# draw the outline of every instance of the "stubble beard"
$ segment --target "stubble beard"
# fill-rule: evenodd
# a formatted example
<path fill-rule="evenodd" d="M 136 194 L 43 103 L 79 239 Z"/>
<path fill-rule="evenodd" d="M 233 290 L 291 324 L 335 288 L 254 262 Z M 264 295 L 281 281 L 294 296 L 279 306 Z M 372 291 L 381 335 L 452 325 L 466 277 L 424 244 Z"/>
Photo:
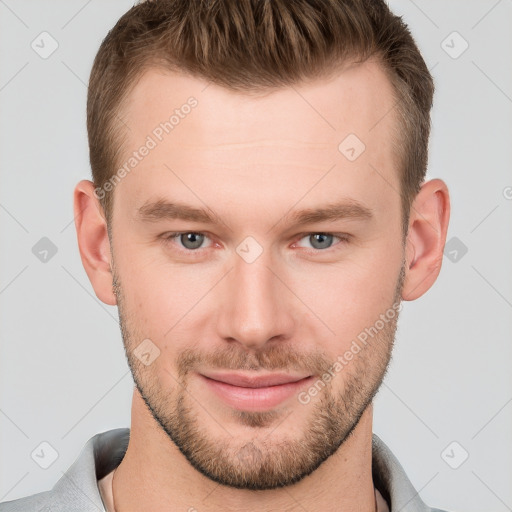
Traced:
<path fill-rule="evenodd" d="M 209 368 L 274 371 L 309 370 L 309 374 L 321 376 L 334 362 L 320 353 L 301 355 L 280 344 L 265 346 L 262 351 L 249 353 L 231 344 L 223 353 L 203 354 L 187 349 L 178 354 L 176 360 L 177 375 L 173 375 L 172 389 L 163 389 L 155 373 L 155 367 L 143 365 L 132 352 L 146 336 L 139 336 L 131 315 L 127 311 L 121 285 L 113 267 L 114 289 L 117 299 L 120 323 L 127 359 L 137 389 L 154 419 L 195 469 L 211 480 L 228 487 L 252 490 L 267 490 L 287 486 L 297 482 L 313 472 L 339 448 L 351 435 L 376 394 L 387 372 L 394 342 L 398 317 L 396 305 L 400 303 L 404 276 L 403 265 L 397 283 L 393 302 L 388 309 L 394 308 L 396 314 L 346 366 L 312 398 L 308 404 L 292 401 L 290 408 L 256 412 L 232 409 L 229 425 L 233 425 L 234 420 L 246 430 L 250 427 L 255 435 L 236 436 L 228 431 L 234 427 L 222 425 L 222 417 L 200 396 L 192 396 L 187 388 L 191 371 L 200 363 Z M 286 426 L 298 421 L 303 424 L 302 435 L 294 438 L 286 437 Z M 343 379 L 341 389 L 337 392 L 332 388 L 337 379 Z M 297 412 L 302 412 L 304 407 L 310 408 L 309 413 L 297 419 Z M 207 429 L 200 417 L 205 416 L 212 427 Z"/>

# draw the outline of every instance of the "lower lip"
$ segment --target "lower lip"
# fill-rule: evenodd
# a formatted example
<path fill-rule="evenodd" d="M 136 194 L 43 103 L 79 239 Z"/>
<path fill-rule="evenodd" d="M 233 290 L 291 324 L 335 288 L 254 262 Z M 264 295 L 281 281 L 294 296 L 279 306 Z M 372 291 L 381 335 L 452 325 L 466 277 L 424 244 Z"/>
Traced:
<path fill-rule="evenodd" d="M 227 404 L 238 409 L 248 411 L 262 411 L 270 409 L 276 406 L 297 393 L 302 388 L 312 381 L 313 377 L 305 378 L 295 382 L 278 385 L 259 388 L 251 388 L 236 386 L 208 378 L 200 374 L 202 379 L 211 390 Z"/>

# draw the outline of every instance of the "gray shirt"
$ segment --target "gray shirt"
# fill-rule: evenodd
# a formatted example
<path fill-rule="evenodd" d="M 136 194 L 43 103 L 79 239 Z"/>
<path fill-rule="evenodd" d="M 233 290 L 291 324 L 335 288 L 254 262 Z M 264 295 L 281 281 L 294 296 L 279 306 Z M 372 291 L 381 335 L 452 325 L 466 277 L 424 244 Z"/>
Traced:
<path fill-rule="evenodd" d="M 125 427 L 96 434 L 88 441 L 75 461 L 50 491 L 46 491 L 12 501 L 0 503 L 0 512 L 104 512 L 105 508 L 99 491 L 98 482 L 120 464 L 128 446 L 130 430 Z M 390 512 L 447 512 L 442 510 L 429 508 L 421 499 L 396 458 L 390 450 L 377 435 L 373 433 L 372 446 L 372 472 L 374 485 L 388 504 Z"/>

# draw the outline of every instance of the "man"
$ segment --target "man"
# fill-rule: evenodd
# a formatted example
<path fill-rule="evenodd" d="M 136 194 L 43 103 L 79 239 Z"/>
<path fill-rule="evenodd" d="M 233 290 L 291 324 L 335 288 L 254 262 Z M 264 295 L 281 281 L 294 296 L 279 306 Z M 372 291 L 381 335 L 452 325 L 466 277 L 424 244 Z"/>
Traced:
<path fill-rule="evenodd" d="M 82 262 L 99 300 L 117 306 L 127 357 L 135 382 L 131 428 L 100 433 L 89 441 L 78 459 L 51 491 L 0 505 L 1 512 L 34 510 L 179 511 L 430 511 L 384 442 L 372 433 L 372 404 L 390 361 L 401 300 L 414 300 L 427 292 L 439 274 L 449 218 L 449 196 L 445 183 L 437 179 L 425 182 L 433 81 L 405 24 L 378 0 L 241 0 L 237 1 L 161 0 L 141 2 L 127 12 L 105 38 L 96 57 L 90 79 L 87 116 L 93 181 L 83 180 L 74 189 L 76 227 Z"/>

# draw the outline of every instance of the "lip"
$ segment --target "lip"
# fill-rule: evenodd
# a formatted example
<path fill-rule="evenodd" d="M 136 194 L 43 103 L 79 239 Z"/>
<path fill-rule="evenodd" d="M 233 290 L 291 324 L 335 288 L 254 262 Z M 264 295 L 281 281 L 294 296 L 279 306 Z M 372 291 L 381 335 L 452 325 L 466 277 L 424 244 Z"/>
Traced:
<path fill-rule="evenodd" d="M 204 377 L 235 386 L 249 388 L 259 388 L 275 386 L 299 381 L 310 376 L 298 375 L 292 375 L 283 373 L 275 374 L 277 373 L 261 375 L 250 375 L 238 373 L 202 373 Z"/>
<path fill-rule="evenodd" d="M 198 374 L 209 390 L 231 407 L 248 411 L 261 411 L 270 409 L 275 407 L 297 393 L 303 387 L 313 380 L 313 376 L 282 374 L 253 375 L 230 373 L 209 373 L 207 374 Z"/>

